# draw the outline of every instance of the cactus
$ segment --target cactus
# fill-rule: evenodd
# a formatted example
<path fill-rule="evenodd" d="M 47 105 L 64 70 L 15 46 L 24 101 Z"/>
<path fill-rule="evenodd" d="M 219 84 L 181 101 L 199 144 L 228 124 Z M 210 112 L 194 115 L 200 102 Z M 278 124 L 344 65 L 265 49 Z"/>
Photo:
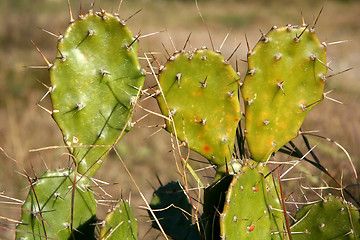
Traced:
<path fill-rule="evenodd" d="M 28 196 L 22 207 L 21 223 L 17 227 L 16 239 L 26 240 L 27 239 L 42 239 L 46 238 L 53 239 L 72 239 L 73 236 L 76 239 L 94 239 L 94 234 L 96 207 L 96 203 L 92 191 L 89 187 L 91 182 L 86 176 L 76 175 L 76 182 L 74 170 L 69 169 L 47 172 L 37 179 L 31 184 Z"/>
<path fill-rule="evenodd" d="M 104 225 L 101 229 L 100 234 L 100 240 L 106 240 L 106 239 L 110 240 L 115 239 L 134 240 L 138 240 L 137 233 L 137 222 L 133 215 L 133 213 L 128 201 L 121 200 L 115 208 L 108 213 L 104 221 Z"/>
<path fill-rule="evenodd" d="M 278 187 L 274 185 L 276 181 L 264 164 L 250 162 L 248 165 L 244 166 L 240 172 L 234 176 L 227 192 L 223 211 L 220 217 L 220 227 L 222 239 L 284 239 L 283 230 L 284 214 L 278 209 L 282 209 L 278 196 L 279 196 Z"/>
<path fill-rule="evenodd" d="M 30 192 L 23 206 L 21 223 L 17 228 L 17 239 L 94 239 L 96 205 L 94 197 L 89 187 L 90 183 L 89 179 L 99 168 L 108 151 L 123 135 L 129 128 L 133 107 L 137 101 L 144 81 L 144 75 L 141 69 L 137 55 L 137 40 L 117 15 L 112 15 L 105 12 L 95 13 L 91 9 L 88 14 L 79 16 L 78 20 L 71 22 L 64 35 L 60 35 L 58 42 L 58 53 L 54 64 L 49 64 L 50 68 L 51 89 L 50 94 L 53 107 L 52 116 L 62 131 L 67 146 L 77 165 L 77 172 L 69 169 L 49 172 L 45 174 L 32 184 Z M 101 236 L 108 239 L 111 235 L 118 236 L 118 231 L 112 231 L 113 224 L 111 220 L 121 218 L 116 210 L 106 218 L 107 225 L 102 229 Z M 132 222 L 131 227 L 131 239 L 137 239 L 136 226 Z M 133 216 L 129 213 L 128 217 L 132 220 Z M 120 204 L 121 208 L 129 205 Z M 120 229 L 124 229 L 125 224 Z"/>
<path fill-rule="evenodd" d="M 138 98 L 144 79 L 137 55 L 137 38 L 134 38 L 130 31 L 118 17 L 105 12 L 95 13 L 91 10 L 88 14 L 80 16 L 78 20 L 71 22 L 64 35 L 58 39 L 58 53 L 57 58 L 50 70 L 50 75 L 52 87 L 51 96 L 53 107 L 53 117 L 63 133 L 64 141 L 68 147 L 70 152 L 75 159 L 80 173 L 92 176 L 100 166 L 109 149 L 129 128 L 132 109 Z"/>
<path fill-rule="evenodd" d="M 177 182 L 170 182 L 156 190 L 149 205 L 156 219 L 151 226 L 162 230 L 173 239 L 287 239 L 359 239 L 360 230 L 359 213 L 355 208 L 343 200 L 330 196 L 312 204 L 308 204 L 296 214 L 290 236 L 285 211 L 280 201 L 282 194 L 278 180 L 274 178 L 265 162 L 286 143 L 297 136 L 301 125 L 308 112 L 323 99 L 323 91 L 327 69 L 325 44 L 321 44 L 314 33 L 314 27 L 288 25 L 280 28 L 273 27 L 248 54 L 248 72 L 242 85 L 239 76 L 219 52 L 203 49 L 175 52 L 159 72 L 157 101 L 166 121 L 166 129 L 191 149 L 206 157 L 216 170 L 212 183 L 204 191 L 202 218 L 194 217 L 192 201 L 187 189 Z M 52 116 L 62 131 L 65 143 L 76 164 L 76 171 L 69 169 L 47 172 L 31 184 L 29 194 L 23 206 L 21 221 L 17 228 L 17 239 L 120 239 L 137 239 L 137 224 L 128 201 L 122 201 L 106 216 L 99 234 L 95 233 L 96 205 L 89 178 L 95 174 L 108 152 L 131 127 L 132 110 L 140 95 L 145 78 L 137 56 L 138 42 L 117 14 L 112 15 L 103 10 L 95 14 L 91 8 L 88 14 L 79 16 L 78 20 L 71 22 L 65 33 L 58 38 L 58 53 L 54 64 L 49 64 L 51 83 L 50 94 L 53 107 Z M 239 84 L 245 105 L 245 137 L 253 160 L 248 159 L 240 124 L 241 114 L 238 92 Z M 238 151 L 234 154 L 234 142 Z M 235 144 L 236 129 L 238 138 Z"/>
<path fill-rule="evenodd" d="M 241 116 L 238 98 L 239 75 L 233 69 L 225 59 L 218 53 L 205 49 L 188 52 L 176 52 L 168 61 L 160 73 L 159 78 L 159 87 L 163 92 L 157 98 L 161 111 L 167 118 L 166 125 L 166 129 L 188 145 L 190 148 L 206 157 L 211 162 L 217 165 L 225 165 L 228 160 L 230 162 L 233 149 L 236 128 Z"/>
<path fill-rule="evenodd" d="M 253 50 L 248 52 L 248 71 L 241 90 L 245 105 L 245 136 L 253 159 L 257 161 L 267 161 L 269 157 L 289 141 L 297 136 L 301 125 L 308 112 L 323 99 L 323 91 L 327 69 L 326 63 L 326 50 L 325 45 L 321 44 L 317 38 L 313 28 L 301 27 L 288 25 L 280 28 L 274 27 L 267 34 L 262 37 Z"/>
<path fill-rule="evenodd" d="M 349 203 L 340 198 L 329 195 L 322 199 L 306 205 L 298 211 L 295 217 L 295 221 L 292 226 L 292 236 L 294 240 L 300 240 L 305 239 L 309 240 L 318 239 L 360 239 L 360 221 L 358 209 L 353 206 Z"/>

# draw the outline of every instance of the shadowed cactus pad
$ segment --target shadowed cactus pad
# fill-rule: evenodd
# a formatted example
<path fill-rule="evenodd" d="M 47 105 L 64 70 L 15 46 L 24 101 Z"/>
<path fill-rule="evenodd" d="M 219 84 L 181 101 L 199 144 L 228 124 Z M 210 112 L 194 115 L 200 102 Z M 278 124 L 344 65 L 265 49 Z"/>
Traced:
<path fill-rule="evenodd" d="M 292 139 L 296 137 L 306 115 L 315 105 L 323 99 L 323 90 L 325 82 L 325 75 L 327 71 L 326 62 L 326 49 L 324 45 L 320 43 L 315 34 L 313 29 L 287 25 L 289 26 L 279 28 L 273 27 L 268 34 L 263 36 L 251 52 L 248 53 L 248 71 L 241 90 L 245 105 L 245 134 L 252 157 L 255 161 L 266 161 L 275 152 Z"/>
<path fill-rule="evenodd" d="M 241 116 L 240 107 L 238 99 L 239 76 L 221 55 L 209 50 L 196 50 L 192 52 L 179 52 L 172 56 L 166 64 L 164 69 L 160 72 L 159 81 L 163 93 L 157 97 L 162 112 L 165 116 L 173 119 L 172 123 L 169 119 L 166 123 L 166 129 L 177 136 L 180 140 L 187 143 L 190 148 L 198 152 L 204 156 L 211 162 L 217 165 L 224 165 L 226 161 L 230 161 L 233 148 L 236 128 Z"/>
<path fill-rule="evenodd" d="M 30 188 L 29 194 L 22 208 L 21 224 L 17 227 L 16 239 L 26 240 L 45 239 L 45 236 L 50 239 L 72 239 L 73 233 L 77 239 L 94 239 L 94 235 L 96 207 L 96 203 L 92 191 L 89 187 L 92 183 L 84 176 L 77 174 L 74 193 L 73 191 L 74 181 L 74 171 L 67 169 L 63 170 L 47 172 L 36 180 Z M 72 200 L 72 195 L 75 198 Z"/>
<path fill-rule="evenodd" d="M 100 235 L 100 240 L 106 240 L 104 239 L 113 240 L 121 239 L 126 240 L 138 240 L 137 233 L 137 222 L 133 215 L 132 209 L 127 201 L 120 201 L 118 205 L 110 212 L 108 213 L 104 222 L 105 225 L 101 228 Z"/>
<path fill-rule="evenodd" d="M 192 225 L 192 206 L 187 196 L 184 191 L 183 187 L 177 182 L 170 182 L 165 185 L 157 189 L 153 194 L 150 204 L 150 206 L 166 234 L 170 236 L 174 240 L 186 239 L 190 239 L 195 240 L 200 239 L 199 233 L 195 225 Z M 159 229 L 157 223 L 153 220 L 152 225 L 154 228 Z M 149 216 L 153 219 L 153 217 L 149 211 Z"/>
<path fill-rule="evenodd" d="M 93 175 L 100 166 L 110 146 L 114 144 L 123 130 L 127 131 L 132 110 L 144 81 L 144 76 L 141 69 L 137 55 L 137 41 L 129 30 L 119 18 L 103 11 L 95 14 L 91 11 L 70 24 L 65 33 L 58 41 L 58 53 L 57 58 L 50 70 L 50 74 L 52 87 L 51 96 L 53 107 L 53 117 L 63 133 L 64 140 L 79 166 L 78 171 L 89 176 Z"/>
<path fill-rule="evenodd" d="M 297 213 L 295 217 L 295 224 L 294 222 L 291 229 L 293 240 L 306 240 L 333 239 L 341 240 L 339 239 L 360 239 L 360 221 L 358 209 L 350 204 L 339 198 L 330 195 L 321 200 L 320 200 L 312 204 L 308 204 L 301 209 Z"/>
<path fill-rule="evenodd" d="M 261 163 L 250 162 L 250 164 L 243 167 L 241 171 L 235 176 L 230 184 L 226 197 L 223 211 L 220 217 L 220 221 L 221 239 L 279 239 L 283 239 L 283 228 L 284 216 L 278 195 L 281 195 L 276 191 L 280 188 L 274 185 L 275 180 L 269 172 L 268 167 Z"/>
<path fill-rule="evenodd" d="M 205 238 L 203 239 L 217 239 L 220 235 L 220 215 L 219 213 L 223 212 L 223 209 L 227 192 L 230 184 L 233 178 L 233 175 L 222 175 L 222 177 L 215 182 L 215 181 L 209 186 L 204 190 L 204 200 L 203 209 L 202 222 L 204 226 L 205 232 L 204 230 Z"/>

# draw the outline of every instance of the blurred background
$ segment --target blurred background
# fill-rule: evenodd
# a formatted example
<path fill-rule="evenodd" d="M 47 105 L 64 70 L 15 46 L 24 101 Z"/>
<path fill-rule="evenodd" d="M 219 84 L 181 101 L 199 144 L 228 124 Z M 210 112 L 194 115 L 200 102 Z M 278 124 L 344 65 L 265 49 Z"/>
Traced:
<path fill-rule="evenodd" d="M 0 239 L 14 239 L 14 223 L 9 219 L 19 220 L 21 206 L 3 196 L 24 200 L 29 190 L 27 180 L 23 175 L 23 167 L 32 177 L 39 176 L 47 169 L 62 168 L 68 166 L 68 159 L 63 148 L 31 152 L 29 150 L 52 146 L 63 146 L 61 133 L 49 114 L 36 105 L 47 91 L 40 82 L 50 85 L 47 69 L 30 69 L 25 66 L 46 65 L 30 40 L 32 40 L 52 63 L 56 54 L 56 38 L 40 30 L 45 29 L 56 34 L 64 33 L 70 18 L 66 0 L 1 0 L 0 5 L 0 146 L 16 163 L 0 151 Z M 263 0 L 198 0 L 199 7 L 208 26 L 215 48 L 218 49 L 227 33 L 231 32 L 221 51 L 227 59 L 240 42 L 241 46 L 232 59 L 233 67 L 237 59 L 242 76 L 246 69 L 246 48 L 245 33 L 252 48 L 261 36 L 259 29 L 265 33 L 274 25 L 301 24 L 301 12 L 306 22 L 312 24 L 322 7 L 323 11 L 316 26 L 316 31 L 320 40 L 328 43 L 349 40 L 345 43 L 328 46 L 328 60 L 333 71 L 328 74 L 335 74 L 349 68 L 353 69 L 328 79 L 325 91 L 334 90 L 329 96 L 345 103 L 341 104 L 326 100 L 309 113 L 303 126 L 304 131 L 319 130 L 318 134 L 338 142 L 349 152 L 356 169 L 360 169 L 360 63 L 360 2 L 356 0 L 300 0 L 296 1 L 284 0 L 275 1 Z M 159 61 L 164 64 L 166 60 L 166 51 L 173 54 L 174 48 L 182 49 L 189 34 L 192 33 L 187 49 L 205 46 L 211 47 L 207 31 L 199 15 L 194 0 L 123 0 L 120 11 L 120 17 L 126 19 L 140 9 L 143 9 L 126 23 L 136 35 L 140 30 L 142 35 L 160 31 L 161 33 L 140 40 L 140 57 L 145 52 L 157 52 Z M 163 124 L 163 119 L 150 115 L 122 139 L 117 148 L 148 201 L 150 201 L 154 187 L 160 186 L 156 176 L 163 182 L 180 179 L 174 162 L 169 134 L 162 130 L 153 135 L 159 128 L 145 127 L 156 124 Z M 112 184 L 104 189 L 115 199 L 130 198 L 140 227 L 139 239 L 155 239 L 159 233 L 154 230 L 148 232 L 150 224 L 145 210 L 139 207 L 145 205 L 120 162 L 114 154 L 110 154 L 95 177 Z M 348 158 L 336 145 L 328 141 L 313 137 L 309 139 L 312 145 L 317 145 L 315 152 L 324 166 L 345 185 L 358 184 Z M 294 170 L 294 175 L 305 174 L 312 184 L 323 185 L 319 177 L 322 174 L 309 164 L 304 164 Z M 111 12 L 118 8 L 120 0 L 96 0 L 94 8 L 97 12 L 101 8 Z M 91 0 L 70 0 L 74 17 L 79 13 L 81 7 L 84 14 L 90 8 Z M 144 107 L 159 112 L 154 99 L 141 103 Z M 107 210 L 108 206 L 99 206 L 99 218 L 103 217 Z M 135 121 L 146 113 L 137 108 L 133 121 Z M 48 97 L 41 102 L 42 106 L 51 109 L 51 104 Z M 154 80 L 149 77 L 145 86 L 154 86 Z M 359 193 L 354 186 L 350 188 L 359 200 Z M 142 61 L 143 67 L 149 70 L 146 61 Z M 200 156 L 192 154 L 193 158 L 202 160 Z M 203 177 L 213 174 L 204 171 Z M 195 163 L 195 168 L 202 167 Z M 279 159 L 287 157 L 279 155 Z M 312 176 L 318 180 L 311 180 Z"/>

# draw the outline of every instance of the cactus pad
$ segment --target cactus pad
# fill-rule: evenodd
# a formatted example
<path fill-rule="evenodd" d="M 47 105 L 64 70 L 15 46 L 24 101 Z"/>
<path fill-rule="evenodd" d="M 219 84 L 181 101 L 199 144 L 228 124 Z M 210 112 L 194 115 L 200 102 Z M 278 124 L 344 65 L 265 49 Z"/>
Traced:
<path fill-rule="evenodd" d="M 253 160 L 264 161 L 268 160 L 271 155 L 292 139 L 296 137 L 307 113 L 319 102 L 323 99 L 323 90 L 325 82 L 325 75 L 327 71 L 326 62 L 326 49 L 324 45 L 320 43 L 312 29 L 287 25 L 289 26 L 279 28 L 273 27 L 268 34 L 263 36 L 251 52 L 248 53 L 248 71 L 241 89 L 242 95 L 245 105 L 245 134 Z"/>
<path fill-rule="evenodd" d="M 172 237 L 171 238 L 176 240 L 179 239 L 200 239 L 198 231 L 192 223 L 192 207 L 187 196 L 184 192 L 183 187 L 177 182 L 169 182 L 169 183 L 161 187 L 154 192 L 153 197 L 150 203 L 150 206 L 166 234 Z M 158 229 L 157 223 L 153 220 L 153 227 Z M 149 212 L 149 216 L 153 218 L 151 214 Z"/>
<path fill-rule="evenodd" d="M 77 174 L 77 181 L 75 185 L 75 191 L 73 194 L 74 176 L 74 171 L 67 169 L 65 170 L 48 172 L 40 177 L 33 183 L 28 196 L 22 207 L 21 223 L 17 227 L 16 239 L 26 240 L 27 239 L 45 239 L 45 235 L 49 239 L 72 239 L 72 235 L 77 236 L 76 239 L 94 239 L 94 234 L 96 207 L 96 203 L 92 192 L 89 188 L 91 182 L 84 176 Z M 73 207 L 73 213 L 70 211 Z"/>
<path fill-rule="evenodd" d="M 283 221 L 284 217 L 277 191 L 274 185 L 275 181 L 266 166 L 261 163 L 250 163 L 251 165 L 244 166 L 239 174 L 235 175 L 229 187 L 225 201 L 224 209 L 220 217 L 220 227 L 222 239 L 283 239 Z"/>
<path fill-rule="evenodd" d="M 359 211 L 352 205 L 339 198 L 329 195 L 324 198 L 324 199 L 312 204 L 308 204 L 301 209 L 297 213 L 295 217 L 295 222 L 292 226 L 291 230 L 293 239 L 296 240 L 301 240 L 305 239 L 308 240 L 331 239 L 360 239 L 360 224 Z"/>
<path fill-rule="evenodd" d="M 223 212 L 223 208 L 225 201 L 226 193 L 233 178 L 233 175 L 222 175 L 222 177 L 215 181 L 209 186 L 204 190 L 204 199 L 202 221 L 204 226 L 205 232 L 205 239 L 217 239 L 220 235 L 220 229 L 219 220 L 220 218 L 219 213 Z"/>
<path fill-rule="evenodd" d="M 105 225 L 101 228 L 100 235 L 100 240 L 106 239 L 111 240 L 115 239 L 134 240 L 138 240 L 137 233 L 137 222 L 133 215 L 132 209 L 127 201 L 120 201 L 118 205 L 110 212 L 107 215 L 104 223 Z"/>
<path fill-rule="evenodd" d="M 240 107 L 238 99 L 239 76 L 221 55 L 209 50 L 196 50 L 192 52 L 178 52 L 170 58 L 165 67 L 160 73 L 159 78 L 159 83 L 163 93 L 157 97 L 162 113 L 167 117 L 172 118 L 174 122 L 166 121 L 166 129 L 177 136 L 180 140 L 186 142 L 190 148 L 206 157 L 211 162 L 217 165 L 225 165 L 225 161 L 230 161 L 233 148 L 236 129 L 238 123 L 241 117 Z"/>
<path fill-rule="evenodd" d="M 92 176 L 100 166 L 110 146 L 116 142 L 123 130 L 127 130 L 132 110 L 144 81 L 144 76 L 141 69 L 137 55 L 137 41 L 126 26 L 116 17 L 103 11 L 95 14 L 91 10 L 89 13 L 70 24 L 65 33 L 58 41 L 58 53 L 57 58 L 50 70 L 50 75 L 52 87 L 51 96 L 53 107 L 53 117 L 63 133 L 64 141 L 79 165 L 78 172 Z"/>

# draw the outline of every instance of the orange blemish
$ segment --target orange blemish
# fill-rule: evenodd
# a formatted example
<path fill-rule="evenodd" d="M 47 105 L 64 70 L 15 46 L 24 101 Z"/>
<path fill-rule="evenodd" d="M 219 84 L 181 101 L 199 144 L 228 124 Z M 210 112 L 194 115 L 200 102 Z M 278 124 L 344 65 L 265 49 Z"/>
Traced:
<path fill-rule="evenodd" d="M 205 152 L 209 152 L 210 150 L 210 146 L 207 145 L 206 144 L 203 148 Z"/>

